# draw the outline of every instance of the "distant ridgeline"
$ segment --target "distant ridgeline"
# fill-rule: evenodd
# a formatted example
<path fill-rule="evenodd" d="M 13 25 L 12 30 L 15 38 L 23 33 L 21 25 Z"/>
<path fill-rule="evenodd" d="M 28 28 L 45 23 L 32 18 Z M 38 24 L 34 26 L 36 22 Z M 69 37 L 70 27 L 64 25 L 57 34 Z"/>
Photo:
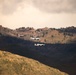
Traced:
<path fill-rule="evenodd" d="M 61 44 L 66 43 L 75 43 L 76 41 L 76 27 L 72 26 L 70 27 L 57 29 L 53 28 L 47 28 L 47 27 L 34 30 L 36 29 L 29 27 L 25 28 L 25 27 L 18 28 L 14 30 L 8 28 L 2 27 L 0 24 L 0 34 L 7 35 L 19 38 L 26 40 L 34 41 L 35 42 L 48 43 L 54 44 L 59 43 Z"/>

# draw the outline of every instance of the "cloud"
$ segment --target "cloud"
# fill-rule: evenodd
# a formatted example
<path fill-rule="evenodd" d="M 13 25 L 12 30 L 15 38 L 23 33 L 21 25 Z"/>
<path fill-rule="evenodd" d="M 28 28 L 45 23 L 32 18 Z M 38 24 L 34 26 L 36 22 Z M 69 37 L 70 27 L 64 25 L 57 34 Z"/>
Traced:
<path fill-rule="evenodd" d="M 59 13 L 60 12 L 61 13 L 61 12 L 70 12 L 70 13 L 76 13 L 76 0 L 0 0 L 0 13 L 4 14 L 5 15 L 13 14 L 14 12 L 16 12 L 19 7 L 22 9 L 23 7 L 25 8 L 26 6 L 25 5 L 29 4 L 30 5 L 31 2 L 33 4 L 34 7 L 40 10 L 40 11 L 47 12 L 47 13 L 49 12 L 49 13 Z M 25 6 L 25 7 L 24 7 Z"/>
<path fill-rule="evenodd" d="M 76 13 L 76 0 L 33 0 L 34 5 L 41 10 L 47 12 L 51 12 L 55 13 L 60 12 L 65 12 L 72 13 L 72 12 Z"/>
<path fill-rule="evenodd" d="M 10 14 L 14 13 L 17 9 L 18 7 L 22 7 L 24 2 L 26 1 L 27 2 L 30 0 L 0 0 L 0 11 L 1 13 L 6 15 L 7 13 L 7 15 Z"/>

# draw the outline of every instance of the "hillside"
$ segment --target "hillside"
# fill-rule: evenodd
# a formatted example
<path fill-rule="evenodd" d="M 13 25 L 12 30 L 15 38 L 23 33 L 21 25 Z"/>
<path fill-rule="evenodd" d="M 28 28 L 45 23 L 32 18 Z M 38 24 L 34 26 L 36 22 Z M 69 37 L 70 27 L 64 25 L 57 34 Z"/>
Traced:
<path fill-rule="evenodd" d="M 45 65 L 35 60 L 24 57 L 18 55 L 12 54 L 8 52 L 2 51 L 0 49 L 0 75 L 69 75 L 56 69 Z"/>
<path fill-rule="evenodd" d="M 68 44 L 45 44 L 45 46 L 40 46 L 42 47 L 38 46 L 34 46 L 34 44 L 37 42 L 31 42 L 33 41 L 24 40 L 19 38 L 3 35 L 1 35 L 0 38 L 0 49 L 6 51 L 16 54 L 26 57 L 31 58 L 40 62 L 44 64 L 50 66 L 48 67 L 52 67 L 60 70 L 61 71 L 66 73 L 70 75 L 75 75 L 76 73 L 76 43 Z"/>
<path fill-rule="evenodd" d="M 16 29 L 17 32 L 20 33 L 21 36 L 20 37 L 26 40 L 31 40 L 30 38 L 32 37 L 35 38 L 39 38 L 39 40 L 32 40 L 32 41 L 36 42 L 34 41 L 38 42 L 49 43 L 55 44 L 56 43 L 71 43 L 75 41 L 76 41 L 75 38 L 76 40 L 76 27 L 70 27 L 57 29 L 53 28 L 46 28 L 48 27 L 38 29 L 36 30 L 33 28 L 28 28 L 30 27 L 27 28 L 24 27 Z"/>
<path fill-rule="evenodd" d="M 36 29 L 29 27 L 25 28 L 25 27 L 18 28 L 14 30 L 0 26 L 0 33 L 2 34 L 11 36 L 19 38 L 26 40 L 28 40 L 36 42 L 48 43 L 53 44 L 60 43 L 61 44 L 68 43 L 72 43 L 76 42 L 76 27 L 72 27 L 74 26 L 70 27 L 57 29 L 53 28 L 49 28 L 45 27 L 45 28 Z"/>
<path fill-rule="evenodd" d="M 75 33 L 76 27 L 71 27 L 58 29 L 52 28 L 44 28 L 34 30 L 36 29 L 28 27 L 27 28 L 23 27 L 19 28 L 15 30 L 14 30 L 0 26 L 0 50 L 1 50 L 13 53 L 17 55 L 24 56 L 26 58 L 31 58 L 33 60 L 37 60 L 37 61 L 42 63 L 43 64 L 48 66 L 59 70 L 68 74 L 69 75 L 76 75 L 76 31 Z M 36 44 L 45 44 L 42 46 L 36 46 Z M 46 73 L 42 75 L 46 75 L 51 72 Z M 13 69 L 15 68 L 10 67 Z M 7 65 L 10 66 L 10 65 L 11 64 Z M 38 72 L 37 70 L 36 72 Z M 25 75 L 24 73 L 23 75 Z M 40 75 L 39 73 L 38 75 Z M 7 54 L 8 56 L 8 53 Z M 18 70 L 19 72 L 19 69 Z"/>

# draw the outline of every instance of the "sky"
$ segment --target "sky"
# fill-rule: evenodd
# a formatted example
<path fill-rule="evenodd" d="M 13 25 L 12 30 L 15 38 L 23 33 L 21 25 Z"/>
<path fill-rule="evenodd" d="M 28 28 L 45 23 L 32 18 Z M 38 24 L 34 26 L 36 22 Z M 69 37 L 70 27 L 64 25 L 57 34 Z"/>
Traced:
<path fill-rule="evenodd" d="M 63 27 L 74 26 L 76 27 L 76 0 L 0 0 L 0 25 L 13 29 L 21 27 L 28 27 L 41 28 L 45 27 L 54 28 L 59 28 Z"/>

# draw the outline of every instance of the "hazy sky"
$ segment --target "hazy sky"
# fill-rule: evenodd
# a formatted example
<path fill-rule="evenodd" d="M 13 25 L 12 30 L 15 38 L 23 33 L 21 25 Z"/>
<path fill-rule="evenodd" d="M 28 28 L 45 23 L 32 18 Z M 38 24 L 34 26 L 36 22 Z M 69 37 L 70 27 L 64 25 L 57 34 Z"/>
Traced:
<path fill-rule="evenodd" d="M 0 25 L 2 25 L 6 27 L 12 28 L 12 29 L 20 27 L 32 27 L 36 28 L 47 27 L 53 27 L 57 28 L 64 27 L 72 26 L 76 26 L 76 0 L 0 0 Z"/>

